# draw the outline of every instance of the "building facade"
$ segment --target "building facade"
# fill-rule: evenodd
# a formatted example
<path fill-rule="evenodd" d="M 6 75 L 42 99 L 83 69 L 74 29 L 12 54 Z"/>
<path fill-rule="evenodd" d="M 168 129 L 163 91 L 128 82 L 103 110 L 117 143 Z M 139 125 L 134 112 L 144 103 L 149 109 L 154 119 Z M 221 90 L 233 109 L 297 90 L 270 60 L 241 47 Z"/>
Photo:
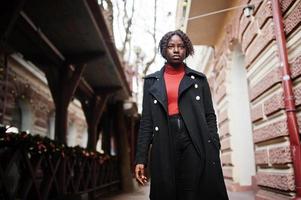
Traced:
<path fill-rule="evenodd" d="M 301 35 L 301 0 L 259 1 L 252 0 L 230 1 L 192 1 L 180 1 L 178 5 L 178 27 L 184 29 L 190 37 L 194 45 L 206 45 L 214 48 L 213 59 L 208 60 L 202 70 L 209 79 L 218 118 L 219 133 L 221 142 L 221 154 L 223 170 L 227 188 L 232 191 L 239 191 L 254 190 L 257 199 L 290 199 L 299 195 L 296 184 L 299 180 L 296 175 L 301 169 L 294 168 L 295 164 L 292 159 L 297 157 L 291 150 L 295 148 L 300 149 L 300 145 L 292 146 L 292 135 L 290 127 L 290 120 L 285 102 L 289 99 L 285 94 L 283 79 L 292 81 L 293 98 L 296 111 L 297 127 L 296 133 L 300 133 L 301 117 Z M 284 64 L 279 45 L 279 41 L 276 37 L 278 33 L 274 7 L 279 1 L 280 13 L 283 18 L 286 50 L 291 76 L 284 76 Z M 249 6 L 251 14 L 244 13 Z M 180 18 L 186 16 L 186 21 Z M 183 11 L 190 12 L 185 15 Z"/>
<path fill-rule="evenodd" d="M 5 104 L 2 100 L 2 110 L 1 115 L 4 114 L 3 119 L 3 124 L 11 125 L 16 127 L 21 131 L 27 131 L 33 134 L 37 134 L 48 137 L 55 140 L 54 128 L 55 126 L 55 110 L 54 105 L 47 81 L 43 72 L 29 62 L 24 60 L 20 55 L 14 54 L 7 59 L 7 70 L 8 79 L 1 81 L 1 87 L 3 91 L 1 93 L 1 99 L 5 100 Z M 74 146 L 78 145 L 84 147 L 87 145 L 87 126 L 83 111 L 82 110 L 80 102 L 74 99 L 70 104 L 68 108 L 68 123 L 67 144 L 70 146 Z M 5 69 L 4 56 L 1 60 L 2 69 Z"/>

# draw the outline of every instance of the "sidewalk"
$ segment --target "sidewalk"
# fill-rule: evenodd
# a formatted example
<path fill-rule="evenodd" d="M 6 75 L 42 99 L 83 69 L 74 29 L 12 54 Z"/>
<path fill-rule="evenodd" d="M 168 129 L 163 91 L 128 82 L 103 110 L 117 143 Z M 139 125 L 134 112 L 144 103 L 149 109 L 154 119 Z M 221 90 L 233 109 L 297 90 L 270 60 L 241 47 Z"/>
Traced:
<path fill-rule="evenodd" d="M 104 198 L 101 199 L 104 200 L 148 200 L 149 188 L 149 184 L 148 186 L 142 187 L 138 187 L 137 191 L 133 192 L 134 193 L 121 194 L 110 197 Z M 228 192 L 229 198 L 231 200 L 254 200 L 254 194 L 251 192 Z"/>

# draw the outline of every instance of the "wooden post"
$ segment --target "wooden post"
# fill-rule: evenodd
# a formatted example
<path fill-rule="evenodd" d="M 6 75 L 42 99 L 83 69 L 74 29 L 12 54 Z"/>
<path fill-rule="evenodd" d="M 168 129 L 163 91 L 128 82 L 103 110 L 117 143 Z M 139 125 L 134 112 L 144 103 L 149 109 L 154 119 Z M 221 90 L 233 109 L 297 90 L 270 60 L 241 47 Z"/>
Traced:
<path fill-rule="evenodd" d="M 46 75 L 49 85 L 50 90 L 55 104 L 55 115 L 56 113 L 55 122 L 55 139 L 63 143 L 66 143 L 67 126 L 68 116 L 68 108 L 69 104 L 72 99 L 80 81 L 83 72 L 86 66 L 85 64 L 76 67 L 73 71 L 71 65 L 67 65 L 63 68 L 59 70 L 55 71 L 50 71 L 53 69 L 46 71 Z"/>
<path fill-rule="evenodd" d="M 67 65 L 60 69 L 59 70 L 48 67 L 48 68 L 45 72 L 48 82 L 49 86 L 55 105 L 55 139 L 61 142 L 66 144 L 67 125 L 68 119 L 68 107 L 71 100 L 77 88 L 86 65 L 81 65 L 76 68 L 72 71 L 72 66 Z M 62 199 L 66 193 L 66 161 L 63 157 L 60 165 L 58 181 L 59 185 L 60 194 Z"/>
<path fill-rule="evenodd" d="M 116 111 L 113 113 L 115 114 L 114 121 L 116 125 L 115 126 L 115 130 L 117 138 L 118 148 L 118 155 L 120 162 L 121 180 L 121 184 L 123 191 L 127 192 L 131 192 L 133 189 L 133 182 L 131 172 L 131 170 L 130 155 L 128 150 L 130 146 L 129 147 L 128 136 L 128 132 L 126 128 L 124 117 L 123 102 L 119 102 L 116 106 Z"/>
<path fill-rule="evenodd" d="M 88 143 L 87 148 L 91 150 L 96 150 L 97 137 L 98 129 L 98 125 L 101 117 L 105 108 L 108 97 L 108 95 L 104 95 L 100 96 L 96 96 L 91 100 L 86 102 L 82 102 L 82 105 L 83 109 L 86 119 L 88 127 Z"/>

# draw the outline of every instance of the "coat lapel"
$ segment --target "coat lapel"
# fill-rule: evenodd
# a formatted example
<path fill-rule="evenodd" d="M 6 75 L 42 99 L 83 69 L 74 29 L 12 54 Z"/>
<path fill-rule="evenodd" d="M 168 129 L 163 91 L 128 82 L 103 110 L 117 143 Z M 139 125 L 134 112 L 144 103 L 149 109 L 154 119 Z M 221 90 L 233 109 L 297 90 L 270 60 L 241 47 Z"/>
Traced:
<path fill-rule="evenodd" d="M 180 98 L 183 93 L 194 84 L 194 80 L 189 76 L 188 75 L 186 72 L 183 78 L 180 83 L 179 90 L 179 96 L 178 94 L 179 98 Z"/>
<path fill-rule="evenodd" d="M 195 84 L 195 80 L 196 76 L 206 77 L 202 74 L 203 73 L 197 72 L 195 71 L 185 65 L 185 74 L 183 78 L 180 83 L 179 90 L 179 98 L 181 97 L 183 93 L 193 85 Z"/>
<path fill-rule="evenodd" d="M 167 99 L 166 88 L 164 78 L 164 67 L 162 67 L 161 70 L 150 76 L 157 79 L 156 80 L 154 84 L 150 87 L 149 91 L 163 107 L 166 113 L 168 113 L 167 104 Z M 183 93 L 188 89 L 195 84 L 195 77 L 194 79 L 190 76 L 194 76 L 194 77 L 198 76 L 205 77 L 202 73 L 194 71 L 185 65 L 185 74 L 183 78 L 180 83 L 179 89 L 179 93 L 178 98 L 180 98 Z"/>
<path fill-rule="evenodd" d="M 166 113 L 167 113 L 167 99 L 165 83 L 164 78 L 164 66 L 155 76 L 157 80 L 155 82 L 150 88 L 149 91 L 163 107 Z"/>

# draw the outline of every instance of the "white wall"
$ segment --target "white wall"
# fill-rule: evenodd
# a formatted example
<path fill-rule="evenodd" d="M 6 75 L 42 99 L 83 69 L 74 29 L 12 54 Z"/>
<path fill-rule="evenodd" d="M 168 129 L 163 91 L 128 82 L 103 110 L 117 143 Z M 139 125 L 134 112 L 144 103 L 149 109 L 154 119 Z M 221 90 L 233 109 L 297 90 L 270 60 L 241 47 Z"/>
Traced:
<path fill-rule="evenodd" d="M 228 89 L 229 99 L 229 124 L 231 139 L 231 148 L 233 152 L 232 159 L 234 167 L 233 170 L 233 176 L 234 182 L 238 183 L 242 186 L 247 186 L 251 185 L 252 178 L 255 174 L 254 149 L 253 144 L 252 129 L 251 122 L 249 101 L 248 92 L 247 73 L 244 64 L 244 56 L 241 52 L 238 45 L 234 50 L 230 59 L 232 59 L 228 62 L 229 66 L 229 72 L 227 78 Z"/>

